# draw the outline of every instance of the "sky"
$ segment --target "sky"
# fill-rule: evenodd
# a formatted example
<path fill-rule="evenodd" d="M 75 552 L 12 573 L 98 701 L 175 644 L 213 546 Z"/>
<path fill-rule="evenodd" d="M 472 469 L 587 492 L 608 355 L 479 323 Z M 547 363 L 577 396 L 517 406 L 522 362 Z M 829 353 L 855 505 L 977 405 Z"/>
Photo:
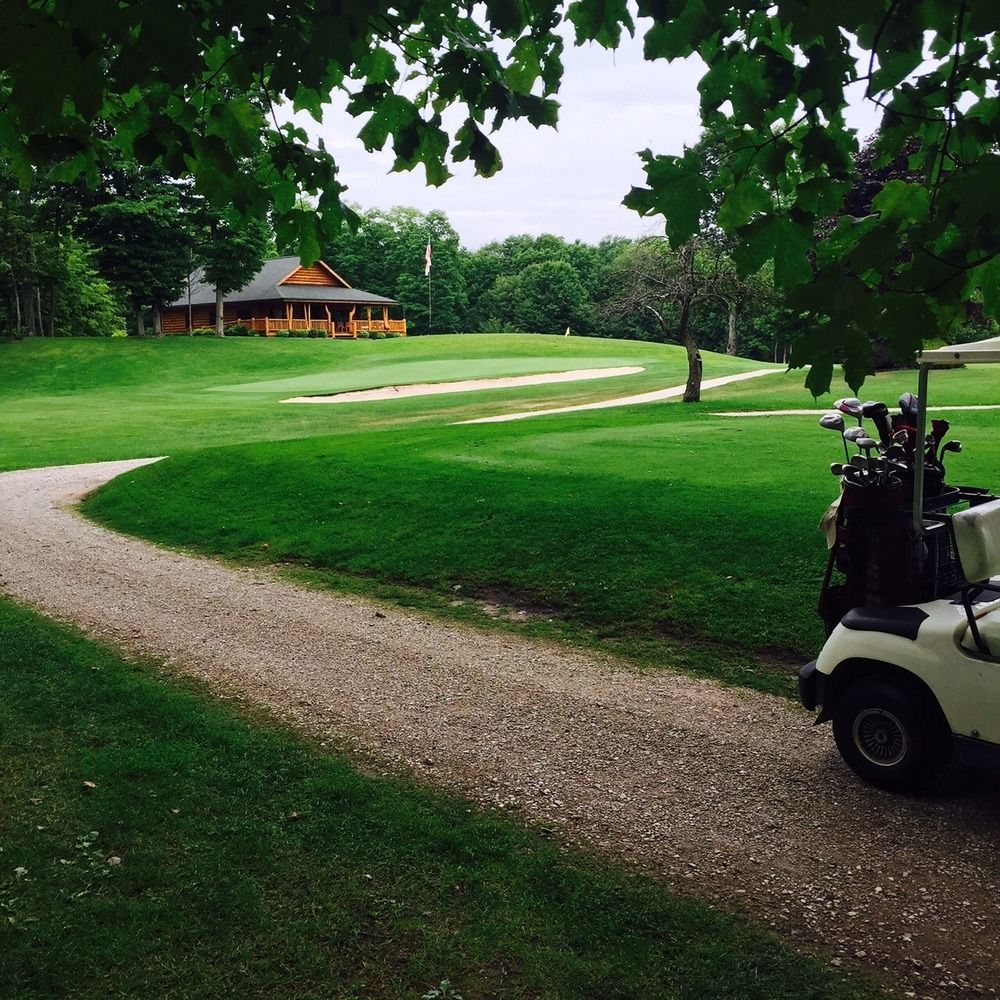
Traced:
<path fill-rule="evenodd" d="M 345 199 L 366 209 L 408 205 L 424 211 L 443 210 L 469 250 L 514 234 L 551 234 L 595 244 L 606 234 L 634 237 L 662 231 L 662 220 L 642 218 L 620 204 L 632 186 L 645 183 L 638 151 L 648 148 L 659 154 L 680 153 L 700 136 L 697 85 L 705 66 L 697 57 L 672 63 L 643 60 L 641 32 L 634 40 L 625 35 L 619 49 L 611 53 L 593 44 L 578 48 L 568 41 L 564 54 L 564 77 L 557 99 L 561 105 L 558 128 L 537 129 L 524 122 L 507 122 L 492 138 L 503 156 L 503 169 L 491 178 L 476 177 L 471 163 L 452 164 L 454 176 L 438 189 L 426 186 L 422 167 L 406 173 L 390 173 L 394 157 L 389 144 L 384 152 L 368 153 L 356 137 L 364 119 L 352 119 L 344 109 L 346 99 L 325 109 L 322 126 L 303 113 L 294 118 L 315 137 L 322 137 L 340 165 L 340 181 L 348 186 Z M 867 109 L 857 109 L 848 119 L 865 134 L 875 130 L 875 118 Z"/>

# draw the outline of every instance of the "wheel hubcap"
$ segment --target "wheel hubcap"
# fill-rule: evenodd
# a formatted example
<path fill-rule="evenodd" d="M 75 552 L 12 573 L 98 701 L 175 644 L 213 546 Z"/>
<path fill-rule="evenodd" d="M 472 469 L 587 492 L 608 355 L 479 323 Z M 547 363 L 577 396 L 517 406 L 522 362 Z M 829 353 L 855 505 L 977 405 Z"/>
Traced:
<path fill-rule="evenodd" d="M 896 765 L 905 757 L 908 745 L 905 729 L 896 717 L 883 709 L 868 709 L 858 714 L 854 721 L 853 734 L 855 745 L 863 756 L 870 762 L 879 766 L 887 767 Z"/>

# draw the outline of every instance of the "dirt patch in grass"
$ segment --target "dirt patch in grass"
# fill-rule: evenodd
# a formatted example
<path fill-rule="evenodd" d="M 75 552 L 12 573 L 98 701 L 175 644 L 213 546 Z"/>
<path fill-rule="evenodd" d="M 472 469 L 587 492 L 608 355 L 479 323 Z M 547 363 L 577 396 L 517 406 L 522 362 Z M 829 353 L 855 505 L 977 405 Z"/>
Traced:
<path fill-rule="evenodd" d="M 489 617 L 514 622 L 537 620 L 550 622 L 564 618 L 564 611 L 558 607 L 529 599 L 513 590 L 497 587 L 489 587 L 465 595 L 466 600 L 470 601 L 477 606 Z M 455 586 L 456 593 L 460 593 L 462 588 Z"/>

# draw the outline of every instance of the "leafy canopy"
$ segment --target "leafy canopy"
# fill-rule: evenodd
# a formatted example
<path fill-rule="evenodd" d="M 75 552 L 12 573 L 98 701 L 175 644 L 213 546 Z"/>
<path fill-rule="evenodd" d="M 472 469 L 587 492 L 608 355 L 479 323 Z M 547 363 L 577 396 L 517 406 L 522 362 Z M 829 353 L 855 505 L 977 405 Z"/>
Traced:
<path fill-rule="evenodd" d="M 725 153 L 709 173 L 696 149 L 674 156 L 642 152 L 647 184 L 630 192 L 626 203 L 645 215 L 661 215 L 676 246 L 695 235 L 705 211 L 717 206 L 717 223 L 738 240 L 737 264 L 749 274 L 772 260 L 776 284 L 792 305 L 814 318 L 792 361 L 813 363 L 808 383 L 817 392 L 827 389 L 835 354 L 845 352 L 847 376 L 857 385 L 864 376 L 869 335 L 887 336 L 900 357 L 914 351 L 923 337 L 948 335 L 975 294 L 989 317 L 1000 318 L 999 154 L 1000 4 L 992 0 L 641 0 L 632 8 L 623 0 L 487 0 L 485 5 L 428 0 L 339 4 L 328 0 L 201 0 L 186 4 L 9 0 L 0 41 L 0 145 L 26 185 L 33 165 L 46 165 L 56 180 L 90 175 L 122 154 L 193 180 L 200 195 L 248 214 L 274 213 L 279 243 L 293 243 L 308 262 L 352 214 L 343 204 L 334 158 L 274 112 L 282 102 L 319 118 L 333 90 L 350 93 L 349 113 L 366 118 L 359 137 L 369 150 L 391 144 L 399 170 L 422 166 L 431 185 L 447 180 L 450 162 L 469 160 L 487 177 L 500 167 L 500 155 L 487 134 L 510 118 L 555 125 L 565 18 L 577 40 L 613 48 L 641 25 L 648 60 L 699 56 L 708 67 L 700 85 L 702 121 Z M 841 213 L 859 144 L 843 118 L 848 99 L 866 99 L 884 109 L 876 156 L 886 164 L 905 151 L 914 180 L 891 179 L 862 219 Z M 444 121 L 449 109 L 459 117 L 452 134 Z M 315 195 L 315 211 L 302 201 L 302 193 Z"/>

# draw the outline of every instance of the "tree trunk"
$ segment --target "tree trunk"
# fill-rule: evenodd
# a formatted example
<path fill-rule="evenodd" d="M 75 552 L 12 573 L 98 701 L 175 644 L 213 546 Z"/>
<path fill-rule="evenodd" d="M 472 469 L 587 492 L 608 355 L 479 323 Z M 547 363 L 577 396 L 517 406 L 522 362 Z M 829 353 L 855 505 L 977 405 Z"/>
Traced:
<path fill-rule="evenodd" d="M 56 292 L 55 284 L 50 287 L 49 292 L 48 336 L 54 338 L 55 334 Z"/>
<path fill-rule="evenodd" d="M 735 303 L 730 303 L 728 310 L 728 329 L 727 354 L 734 357 L 737 353 L 737 311 Z"/>
<path fill-rule="evenodd" d="M 34 336 L 36 332 L 35 319 L 35 299 L 33 287 L 29 284 L 23 284 L 20 289 L 20 307 L 21 321 L 28 337 Z"/>
<path fill-rule="evenodd" d="M 689 329 L 691 302 L 686 302 L 682 305 L 678 335 L 686 350 L 689 369 L 683 400 L 686 403 L 700 401 L 700 397 L 702 377 L 702 360 L 696 343 Z"/>
<path fill-rule="evenodd" d="M 154 334 L 158 338 L 163 336 L 161 309 L 159 303 L 154 303 L 152 314 Z"/>
<path fill-rule="evenodd" d="M 135 303 L 136 329 L 136 335 L 141 338 L 145 336 L 145 331 L 143 311 L 141 303 Z"/>
<path fill-rule="evenodd" d="M 216 337 L 224 337 L 224 297 L 222 289 L 217 286 L 215 290 L 216 294 Z"/>
<path fill-rule="evenodd" d="M 15 329 L 15 335 L 17 339 L 21 339 L 22 335 L 22 321 L 21 298 L 21 292 L 19 286 L 14 282 L 14 297 L 16 322 Z"/>

